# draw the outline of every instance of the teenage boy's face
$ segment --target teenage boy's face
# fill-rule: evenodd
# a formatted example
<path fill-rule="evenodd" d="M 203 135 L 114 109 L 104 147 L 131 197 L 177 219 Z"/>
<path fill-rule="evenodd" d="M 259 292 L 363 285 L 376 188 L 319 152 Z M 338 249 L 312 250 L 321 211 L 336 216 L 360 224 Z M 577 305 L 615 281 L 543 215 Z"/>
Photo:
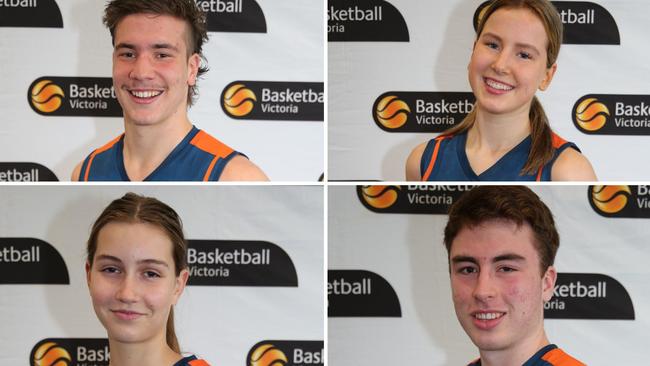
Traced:
<path fill-rule="evenodd" d="M 188 87 L 195 84 L 200 61 L 199 56 L 195 54 L 188 57 L 188 27 L 185 21 L 166 15 L 142 14 L 131 14 L 121 20 L 115 30 L 113 61 L 113 80 L 117 97 L 122 107 L 126 122 L 138 125 L 151 125 L 186 116 Z"/>
<path fill-rule="evenodd" d="M 511 349 L 522 343 L 529 343 L 544 338 L 543 323 L 543 303 L 551 298 L 556 277 L 555 269 L 550 266 L 542 276 L 540 272 L 540 258 L 534 246 L 533 232 L 528 224 L 518 226 L 512 222 L 504 220 L 491 220 L 471 228 L 463 228 L 452 242 L 450 253 L 451 286 L 455 310 L 460 323 L 475 345 L 482 351 L 495 351 Z"/>

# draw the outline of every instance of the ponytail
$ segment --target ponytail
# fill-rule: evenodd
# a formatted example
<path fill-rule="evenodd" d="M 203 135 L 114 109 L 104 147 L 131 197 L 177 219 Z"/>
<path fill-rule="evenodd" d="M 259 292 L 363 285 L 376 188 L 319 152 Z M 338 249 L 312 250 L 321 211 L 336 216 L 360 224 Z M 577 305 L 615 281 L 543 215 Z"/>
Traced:
<path fill-rule="evenodd" d="M 536 96 L 534 96 L 531 105 L 529 115 L 531 134 L 531 147 L 528 159 L 522 170 L 521 174 L 534 174 L 543 166 L 552 160 L 555 149 L 552 142 L 552 131 L 549 125 L 549 121 L 541 104 Z"/>
<path fill-rule="evenodd" d="M 172 306 L 169 314 L 166 329 L 166 341 L 169 347 L 175 352 L 179 354 L 181 353 L 179 343 L 175 333 L 174 318 L 174 311 Z"/>

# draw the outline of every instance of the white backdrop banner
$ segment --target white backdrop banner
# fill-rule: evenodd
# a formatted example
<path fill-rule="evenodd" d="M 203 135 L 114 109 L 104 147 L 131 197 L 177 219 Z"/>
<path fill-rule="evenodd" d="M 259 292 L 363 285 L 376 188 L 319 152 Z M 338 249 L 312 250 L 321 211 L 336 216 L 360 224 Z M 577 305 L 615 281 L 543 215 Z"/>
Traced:
<path fill-rule="evenodd" d="M 94 186 L 0 186 L 0 320 L 0 365 L 34 365 L 35 351 L 50 341 L 53 354 L 67 352 L 70 358 L 62 356 L 68 366 L 108 366 L 106 358 L 106 332 L 95 316 L 90 300 L 84 271 L 86 242 L 93 222 L 108 203 L 130 191 L 158 198 L 175 209 L 183 220 L 185 233 L 190 245 L 189 261 L 191 274 L 189 284 L 175 309 L 175 323 L 182 352 L 195 353 L 215 365 L 250 365 L 250 358 L 273 345 L 271 354 L 289 361 L 286 365 L 306 365 L 305 360 L 321 360 L 312 364 L 322 365 L 324 333 L 323 218 L 323 188 L 316 186 L 268 187 L 254 186 L 239 187 L 231 186 Z M 211 266 L 201 259 L 219 250 L 223 253 L 262 253 L 260 265 L 222 263 Z"/>
<path fill-rule="evenodd" d="M 330 0 L 328 4 L 328 61 L 329 177 L 333 180 L 404 180 L 406 158 L 413 148 L 460 121 L 471 109 L 474 99 L 468 82 L 467 69 L 475 36 L 473 24 L 483 0 L 414 1 L 410 0 Z M 638 0 L 599 0 L 595 2 L 579 1 L 554 1 L 565 25 L 565 40 L 560 52 L 557 72 L 549 90 L 537 93 L 555 132 L 568 141 L 574 141 L 591 162 L 600 180 L 646 180 L 650 178 L 650 170 L 641 168 L 649 163 L 650 147 L 646 142 L 650 133 L 650 68 L 645 60 L 648 31 L 644 15 L 650 13 L 650 2 Z"/>
<path fill-rule="evenodd" d="M 478 351 L 459 325 L 454 311 L 449 280 L 447 253 L 443 243 L 443 234 L 449 205 L 471 187 L 463 186 L 329 186 L 328 222 L 328 361 L 331 366 L 420 364 L 447 366 L 467 364 L 478 357 Z M 545 307 L 545 327 L 550 340 L 578 359 L 591 366 L 644 364 L 646 359 L 646 339 L 650 325 L 650 270 L 647 265 L 650 255 L 648 244 L 650 209 L 648 202 L 650 189 L 646 186 L 623 186 L 593 187 L 577 186 L 536 186 L 532 188 L 553 212 L 560 237 L 560 246 L 555 264 L 559 274 L 553 299 Z"/>
<path fill-rule="evenodd" d="M 267 173 L 271 180 L 292 181 L 316 181 L 324 171 L 323 125 L 324 103 L 323 0 L 195 0 L 207 14 L 210 41 L 203 48 L 210 70 L 198 84 L 200 96 L 197 102 L 189 111 L 190 119 L 194 124 L 247 156 Z M 51 180 L 69 180 L 73 167 L 93 150 L 109 142 L 123 131 L 121 110 L 111 89 L 112 50 L 110 33 L 101 22 L 106 1 L 66 0 L 0 1 L 0 158 L 0 181 Z"/>

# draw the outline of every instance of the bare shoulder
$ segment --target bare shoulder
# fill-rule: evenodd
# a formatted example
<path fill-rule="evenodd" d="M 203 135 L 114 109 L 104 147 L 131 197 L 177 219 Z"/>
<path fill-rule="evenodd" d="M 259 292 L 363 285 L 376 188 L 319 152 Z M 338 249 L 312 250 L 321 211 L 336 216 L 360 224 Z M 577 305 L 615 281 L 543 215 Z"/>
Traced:
<path fill-rule="evenodd" d="M 267 181 L 269 180 L 263 171 L 247 158 L 241 155 L 239 155 L 232 158 L 226 165 L 219 179 L 221 181 Z"/>
<path fill-rule="evenodd" d="M 413 149 L 409 155 L 406 162 L 406 181 L 417 181 L 421 180 L 420 162 L 424 151 L 428 143 L 428 141 L 420 144 Z"/>
<path fill-rule="evenodd" d="M 554 181 L 596 181 L 597 178 L 593 169 L 588 159 L 583 154 L 572 148 L 566 148 L 558 157 L 553 165 L 551 173 L 551 179 Z"/>
<path fill-rule="evenodd" d="M 81 170 L 83 162 L 84 161 L 82 161 L 78 163 L 73 170 L 71 176 L 71 181 L 79 181 L 79 177 Z"/>

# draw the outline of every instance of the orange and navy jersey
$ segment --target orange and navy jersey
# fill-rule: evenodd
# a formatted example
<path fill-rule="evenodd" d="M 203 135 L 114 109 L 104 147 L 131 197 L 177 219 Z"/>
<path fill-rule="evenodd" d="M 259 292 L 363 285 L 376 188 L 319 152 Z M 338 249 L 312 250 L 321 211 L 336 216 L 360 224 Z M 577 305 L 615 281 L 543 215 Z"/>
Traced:
<path fill-rule="evenodd" d="M 508 152 L 492 166 L 480 174 L 476 174 L 471 167 L 465 149 L 467 137 L 467 132 L 456 135 L 442 135 L 429 141 L 423 153 L 420 164 L 421 176 L 421 181 L 550 181 L 553 164 L 559 155 L 568 147 L 580 151 L 574 143 L 566 141 L 553 133 L 552 138 L 552 143 L 555 150 L 552 160 L 533 174 L 520 174 L 528 158 L 531 149 L 532 141 L 530 135 Z"/>
<path fill-rule="evenodd" d="M 205 132 L 194 127 L 166 158 L 144 181 L 218 181 L 223 169 L 229 161 L 240 153 L 227 146 Z M 84 161 L 80 170 L 79 181 L 129 181 L 123 159 L 123 149 L 124 133 L 107 144 L 91 153 Z"/>
<path fill-rule="evenodd" d="M 205 360 L 199 359 L 198 360 L 196 356 L 192 355 L 184 358 L 175 363 L 173 366 L 210 366 Z"/>
<path fill-rule="evenodd" d="M 541 349 L 521 366 L 586 366 L 586 365 L 570 356 L 553 344 L 549 344 Z M 467 366 L 481 366 L 481 361 L 478 359 Z"/>

